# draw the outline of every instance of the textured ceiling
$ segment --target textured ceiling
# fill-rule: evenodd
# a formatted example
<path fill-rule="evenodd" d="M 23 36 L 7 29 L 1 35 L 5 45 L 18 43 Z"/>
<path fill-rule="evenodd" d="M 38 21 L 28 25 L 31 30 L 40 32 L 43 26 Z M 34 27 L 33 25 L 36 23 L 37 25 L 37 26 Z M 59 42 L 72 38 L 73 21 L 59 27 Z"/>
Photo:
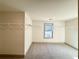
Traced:
<path fill-rule="evenodd" d="M 78 14 L 78 8 L 77 4 L 78 4 L 77 0 L 0 0 L 0 11 L 24 11 L 29 12 L 29 14 L 33 20 L 48 20 L 50 18 L 56 20 L 68 20 L 73 18 L 77 18 L 78 17 L 77 12 Z"/>

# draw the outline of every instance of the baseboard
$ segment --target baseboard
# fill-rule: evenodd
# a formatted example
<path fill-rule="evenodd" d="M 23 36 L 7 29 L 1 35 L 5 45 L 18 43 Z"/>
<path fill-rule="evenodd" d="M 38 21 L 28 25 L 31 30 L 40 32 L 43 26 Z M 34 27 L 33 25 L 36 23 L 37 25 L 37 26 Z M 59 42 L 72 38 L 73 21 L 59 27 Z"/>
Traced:
<path fill-rule="evenodd" d="M 24 58 L 26 56 L 22 55 L 18 55 L 6 54 L 0 54 L 0 57 L 7 57 L 18 58 Z"/>
<path fill-rule="evenodd" d="M 64 42 L 31 42 L 34 44 L 64 44 Z"/>
<path fill-rule="evenodd" d="M 78 49 L 69 44 L 65 42 L 65 44 L 77 50 L 78 50 Z"/>

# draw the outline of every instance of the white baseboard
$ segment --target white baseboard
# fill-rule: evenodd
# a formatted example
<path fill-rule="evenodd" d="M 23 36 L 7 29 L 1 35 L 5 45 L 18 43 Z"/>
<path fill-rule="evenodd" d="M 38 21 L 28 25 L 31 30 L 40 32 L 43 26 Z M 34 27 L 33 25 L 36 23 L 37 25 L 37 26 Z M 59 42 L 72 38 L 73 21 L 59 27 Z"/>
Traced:
<path fill-rule="evenodd" d="M 39 44 L 37 43 L 41 44 L 39 43 L 44 44 L 64 44 L 64 42 L 34 42 L 32 43 L 36 43 Z"/>

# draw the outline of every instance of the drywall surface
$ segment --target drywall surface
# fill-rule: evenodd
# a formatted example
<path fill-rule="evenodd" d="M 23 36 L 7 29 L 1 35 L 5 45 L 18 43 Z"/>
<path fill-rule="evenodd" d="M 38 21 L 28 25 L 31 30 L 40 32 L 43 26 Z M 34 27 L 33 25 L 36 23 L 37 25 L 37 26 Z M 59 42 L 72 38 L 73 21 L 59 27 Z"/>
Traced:
<path fill-rule="evenodd" d="M 1 29 L 0 32 L 0 53 L 2 53 L 2 35 L 4 34 L 1 33 Z M 0 15 L 0 21 L 2 18 L 1 13 Z"/>
<path fill-rule="evenodd" d="M 74 19 L 73 19 L 69 21 L 66 22 L 66 43 L 76 48 L 78 48 L 78 19 L 76 18 Z"/>
<path fill-rule="evenodd" d="M 51 1 L 47 0 L 7 0 L 3 1 L 5 0 L 0 0 L 0 10 L 5 11 L 15 11 L 13 10 L 18 11 L 27 11 L 25 10 L 29 11 L 30 15 L 31 16 L 33 20 L 48 20 L 48 18 L 52 18 L 53 20 L 53 16 L 56 17 L 56 20 L 65 20 L 70 19 L 76 17 L 78 17 L 78 0 L 49 0 Z"/>
<path fill-rule="evenodd" d="M 26 54 L 32 43 L 32 26 L 29 25 L 32 25 L 32 21 L 29 15 L 30 14 L 25 13 L 25 32 L 24 30 L 25 34 L 24 36 L 26 37 L 24 37 L 25 41 L 25 48 L 24 53 L 26 56 Z"/>
<path fill-rule="evenodd" d="M 0 23 L 0 45 L 1 51 L 0 49 L 0 54 L 12 54 L 15 55 L 13 54 L 18 55 L 23 55 L 24 53 L 24 29 L 23 25 L 24 21 L 24 12 L 0 12 L 0 18 L 1 16 Z M 2 41 L 2 45 L 1 43 Z M 2 47 L 1 48 L 1 46 L 2 46 Z"/>
<path fill-rule="evenodd" d="M 33 42 L 42 42 L 55 43 L 64 43 L 65 41 L 65 22 L 63 21 L 50 21 L 52 22 L 46 21 L 33 21 L 33 27 L 32 25 L 33 29 L 33 33 L 32 31 L 33 37 L 32 35 L 33 39 Z M 44 23 L 53 23 L 53 38 L 51 39 L 44 39 Z"/>

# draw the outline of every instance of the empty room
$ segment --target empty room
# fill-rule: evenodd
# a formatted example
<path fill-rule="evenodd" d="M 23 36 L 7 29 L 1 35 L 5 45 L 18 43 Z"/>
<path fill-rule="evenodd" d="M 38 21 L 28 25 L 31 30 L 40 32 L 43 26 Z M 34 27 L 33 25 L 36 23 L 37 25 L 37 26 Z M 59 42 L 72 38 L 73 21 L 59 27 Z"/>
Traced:
<path fill-rule="evenodd" d="M 78 0 L 0 0 L 0 59 L 78 59 Z"/>

